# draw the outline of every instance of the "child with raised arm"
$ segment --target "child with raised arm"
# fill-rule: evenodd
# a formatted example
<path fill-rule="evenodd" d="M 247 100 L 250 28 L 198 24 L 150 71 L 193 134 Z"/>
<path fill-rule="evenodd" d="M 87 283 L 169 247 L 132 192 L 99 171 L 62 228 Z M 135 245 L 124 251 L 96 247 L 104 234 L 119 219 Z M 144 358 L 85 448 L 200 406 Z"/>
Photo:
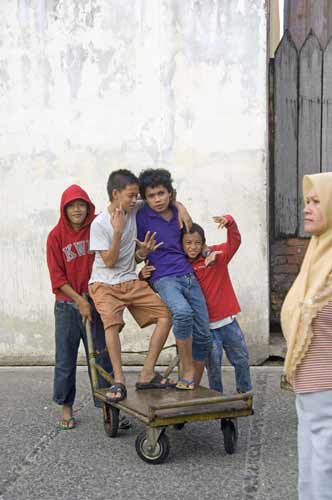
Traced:
<path fill-rule="evenodd" d="M 247 392 L 252 389 L 248 356 L 248 351 L 244 337 L 235 315 L 241 310 L 233 288 L 228 269 L 228 264 L 240 246 L 241 238 L 236 222 L 231 215 L 214 217 L 214 221 L 219 224 L 219 228 L 227 228 L 227 241 L 218 245 L 209 246 L 208 251 L 203 253 L 211 255 L 202 255 L 203 248 L 205 249 L 206 242 L 203 228 L 194 222 L 189 231 L 183 231 L 183 248 L 192 266 L 203 291 L 209 312 L 209 324 L 213 338 L 213 347 L 207 362 L 207 369 L 210 388 L 223 393 L 221 371 L 223 349 L 235 370 L 236 388 L 239 393 Z"/>
<path fill-rule="evenodd" d="M 172 205 L 173 190 L 171 175 L 166 169 L 147 169 L 139 175 L 140 195 L 147 203 L 137 214 L 138 239 L 143 240 L 149 231 L 156 233 L 156 241 L 162 244 L 154 252 L 142 254 L 140 249 L 137 256 L 143 259 L 148 258 L 153 271 L 149 281 L 172 313 L 173 332 L 176 339 L 182 370 L 181 377 L 177 384 L 176 388 L 180 390 L 193 390 L 200 382 L 205 364 L 212 345 L 212 340 L 209 325 L 208 312 L 202 291 L 195 277 L 191 263 L 187 259 L 182 247 L 181 234 L 177 221 L 177 208 Z"/>
<path fill-rule="evenodd" d="M 100 365 L 108 372 L 112 372 L 112 366 L 105 350 L 105 339 L 103 327 L 100 318 L 95 309 L 89 302 L 87 298 L 88 286 L 94 255 L 89 250 L 90 225 L 95 217 L 95 208 L 86 192 L 79 185 L 72 185 L 62 193 L 60 212 L 60 218 L 57 224 L 48 235 L 47 244 L 47 260 L 53 292 L 56 298 L 54 311 L 55 315 L 55 364 L 53 400 L 58 404 L 63 406 L 63 417 L 58 423 L 58 429 L 66 430 L 74 428 L 73 406 L 76 392 L 76 365 L 80 339 L 84 344 L 87 358 L 88 358 L 86 332 L 82 321 L 89 319 L 92 323 L 92 330 L 96 347 L 101 354 L 97 360 Z M 98 375 L 99 387 L 104 387 L 108 385 L 102 377 Z"/>

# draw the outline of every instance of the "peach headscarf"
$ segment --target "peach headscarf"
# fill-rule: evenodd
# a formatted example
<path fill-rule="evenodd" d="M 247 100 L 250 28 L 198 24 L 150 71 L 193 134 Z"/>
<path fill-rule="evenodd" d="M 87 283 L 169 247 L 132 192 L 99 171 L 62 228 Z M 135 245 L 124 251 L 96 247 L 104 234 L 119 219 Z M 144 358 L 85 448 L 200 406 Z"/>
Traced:
<path fill-rule="evenodd" d="M 294 283 L 288 293 L 282 307 L 281 314 L 281 322 L 283 333 L 287 341 L 287 352 L 284 367 L 287 380 L 292 384 L 296 369 L 300 363 L 310 344 L 313 335 L 311 327 L 312 321 L 320 310 L 332 299 L 332 172 L 303 176 L 303 193 L 305 198 L 311 189 L 315 190 L 319 198 L 324 220 L 324 228 L 321 234 L 312 236 L 300 271 Z"/>

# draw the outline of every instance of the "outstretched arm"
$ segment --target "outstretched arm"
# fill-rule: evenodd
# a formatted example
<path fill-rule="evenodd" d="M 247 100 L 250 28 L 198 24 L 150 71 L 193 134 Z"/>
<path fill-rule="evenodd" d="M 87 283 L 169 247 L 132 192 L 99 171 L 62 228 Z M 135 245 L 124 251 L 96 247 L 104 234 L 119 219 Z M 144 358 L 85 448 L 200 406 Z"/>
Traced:
<path fill-rule="evenodd" d="M 231 215 L 226 215 L 222 216 L 216 216 L 212 219 L 217 223 L 219 228 L 227 228 L 227 242 L 221 245 L 220 246 L 220 250 L 224 251 L 226 262 L 229 262 L 238 249 L 241 243 L 241 236 L 238 228 L 236 223 L 234 219 Z"/>

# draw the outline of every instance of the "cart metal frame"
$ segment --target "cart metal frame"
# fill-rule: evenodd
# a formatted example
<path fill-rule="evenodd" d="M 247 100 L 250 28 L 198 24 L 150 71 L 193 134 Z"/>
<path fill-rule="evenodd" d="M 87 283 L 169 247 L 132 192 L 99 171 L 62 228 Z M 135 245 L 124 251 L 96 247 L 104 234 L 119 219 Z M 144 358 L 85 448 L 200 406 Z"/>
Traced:
<path fill-rule="evenodd" d="M 216 391 L 200 386 L 191 391 L 178 391 L 172 388 L 158 389 L 137 390 L 131 386 L 127 386 L 127 398 L 117 403 L 110 403 L 105 395 L 108 389 L 102 389 L 98 387 L 98 373 L 112 385 L 113 377 L 95 362 L 99 353 L 94 352 L 94 347 L 90 324 L 86 322 L 86 327 L 91 375 L 94 396 L 103 402 L 103 415 L 105 432 L 110 437 L 116 437 L 119 424 L 119 412 L 121 411 L 132 416 L 145 424 L 145 431 L 138 435 L 135 444 L 138 455 L 145 461 L 153 464 L 162 463 L 168 455 L 170 447 L 169 440 L 165 433 L 166 428 L 171 425 L 180 430 L 187 423 L 198 421 L 215 420 L 220 420 L 226 452 L 231 454 L 235 452 L 238 436 L 237 418 L 253 415 L 253 393 L 235 394 L 231 396 L 222 396 Z M 164 376 L 167 378 L 180 361 L 177 355 L 165 371 Z"/>

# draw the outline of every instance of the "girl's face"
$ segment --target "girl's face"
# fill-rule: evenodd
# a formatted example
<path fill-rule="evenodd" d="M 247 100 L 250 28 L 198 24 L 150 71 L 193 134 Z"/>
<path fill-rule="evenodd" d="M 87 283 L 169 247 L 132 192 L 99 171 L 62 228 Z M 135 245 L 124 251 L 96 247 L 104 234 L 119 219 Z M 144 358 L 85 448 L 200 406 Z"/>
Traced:
<path fill-rule="evenodd" d="M 304 231 L 314 235 L 320 235 L 324 230 L 325 223 L 321 206 L 319 198 L 315 190 L 311 189 L 307 195 L 305 200 L 304 215 Z"/>
<path fill-rule="evenodd" d="M 184 251 L 187 257 L 191 260 L 195 260 L 201 253 L 203 246 L 203 242 L 201 236 L 196 232 L 192 233 L 186 233 L 184 234 L 182 242 Z"/>
<path fill-rule="evenodd" d="M 82 226 L 88 214 L 88 205 L 86 201 L 80 199 L 76 199 L 65 205 L 65 213 L 69 222 L 71 226 L 74 230 L 79 230 Z"/>

